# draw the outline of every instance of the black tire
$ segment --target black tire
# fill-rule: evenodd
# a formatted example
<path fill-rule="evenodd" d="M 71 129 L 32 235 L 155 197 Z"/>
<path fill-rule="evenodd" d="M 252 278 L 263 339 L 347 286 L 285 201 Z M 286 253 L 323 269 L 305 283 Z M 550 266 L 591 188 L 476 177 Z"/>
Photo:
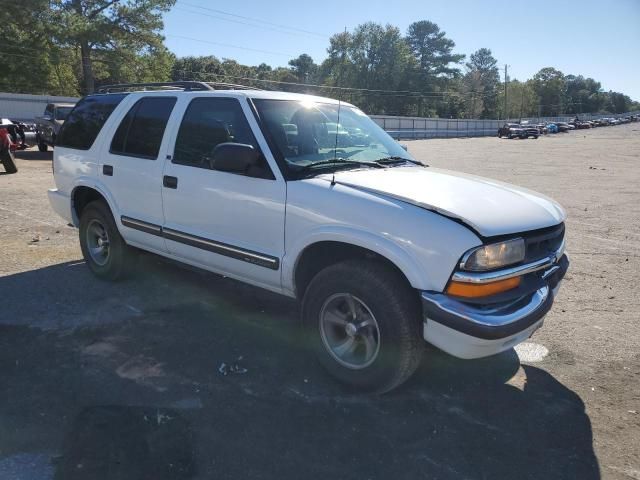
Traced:
<path fill-rule="evenodd" d="M 313 278 L 304 295 L 302 313 L 305 330 L 319 361 L 329 373 L 343 383 L 363 390 L 381 393 L 387 392 L 400 385 L 412 375 L 420 363 L 424 347 L 421 312 L 418 296 L 401 275 L 383 264 L 371 261 L 351 260 L 327 267 Z M 345 318 L 352 318 L 344 325 L 330 325 L 348 340 L 348 329 L 346 324 L 363 324 L 362 319 L 374 319 L 373 337 L 378 339 L 374 354 L 368 362 L 362 362 L 356 367 L 350 367 L 341 362 L 331 350 L 321 315 L 333 301 L 339 302 L 344 295 L 358 301 L 358 314 L 350 317 L 348 305 L 344 313 Z M 364 350 L 368 352 L 365 341 L 356 335 L 353 353 Z M 337 349 L 343 345 L 333 345 Z"/>
<path fill-rule="evenodd" d="M 534 139 L 538 139 L 540 137 L 538 136 L 533 136 Z"/>
<path fill-rule="evenodd" d="M 81 215 L 79 233 L 80 245 L 85 261 L 92 272 L 100 278 L 113 281 L 125 278 L 134 259 L 134 253 L 121 236 L 108 206 L 103 200 L 97 200 L 88 204 L 83 210 Z M 106 233 L 107 251 L 103 258 L 97 259 L 97 253 L 92 253 L 90 242 L 94 241 L 94 232 L 101 229 Z M 99 245 L 94 248 L 99 249 Z"/>
<path fill-rule="evenodd" d="M 0 160 L 3 165 L 5 170 L 7 174 L 14 174 L 18 171 L 13 153 L 9 149 L 4 149 L 0 154 Z"/>
<path fill-rule="evenodd" d="M 48 149 L 48 145 L 44 142 L 42 140 L 39 133 L 36 136 L 36 142 L 38 146 L 38 150 L 41 152 L 46 152 Z"/>

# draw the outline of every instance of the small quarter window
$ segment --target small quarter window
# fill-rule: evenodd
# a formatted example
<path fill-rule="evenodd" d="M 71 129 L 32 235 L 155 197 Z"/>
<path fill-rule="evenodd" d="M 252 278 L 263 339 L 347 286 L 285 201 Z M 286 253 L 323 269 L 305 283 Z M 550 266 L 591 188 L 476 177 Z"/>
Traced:
<path fill-rule="evenodd" d="M 176 101 L 176 97 L 146 97 L 137 101 L 121 122 L 112 140 L 110 152 L 116 154 L 151 159 L 157 159 L 168 120 Z"/>

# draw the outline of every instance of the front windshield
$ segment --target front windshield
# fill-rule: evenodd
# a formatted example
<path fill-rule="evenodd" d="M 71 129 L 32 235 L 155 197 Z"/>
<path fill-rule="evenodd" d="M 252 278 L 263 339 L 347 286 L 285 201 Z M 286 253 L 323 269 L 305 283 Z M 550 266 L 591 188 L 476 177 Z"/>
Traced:
<path fill-rule="evenodd" d="M 71 111 L 73 107 L 58 107 L 55 112 L 55 120 L 65 120 Z"/>
<path fill-rule="evenodd" d="M 343 161 L 343 165 L 349 162 L 360 165 L 390 158 L 413 160 L 409 153 L 405 150 L 372 120 L 360 110 L 351 106 L 334 104 L 289 100 L 254 99 L 254 103 L 271 139 L 289 168 L 294 171 L 319 165 L 327 166 L 328 162 L 335 160 Z"/>

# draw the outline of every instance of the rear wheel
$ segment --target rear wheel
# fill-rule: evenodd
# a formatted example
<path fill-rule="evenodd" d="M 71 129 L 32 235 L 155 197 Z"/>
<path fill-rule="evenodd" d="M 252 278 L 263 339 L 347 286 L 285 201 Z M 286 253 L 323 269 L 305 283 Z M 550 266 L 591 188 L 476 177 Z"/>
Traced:
<path fill-rule="evenodd" d="M 17 173 L 18 169 L 15 163 L 15 159 L 13 154 L 8 148 L 4 148 L 0 154 L 0 160 L 4 167 L 6 173 L 11 174 Z"/>
<path fill-rule="evenodd" d="M 326 370 L 341 382 L 364 390 L 383 393 L 393 389 L 408 379 L 419 365 L 424 347 L 421 332 L 421 318 L 418 298 L 400 274 L 382 264 L 374 262 L 353 260 L 329 266 L 315 276 L 308 287 L 303 300 L 303 321 L 317 358 Z"/>
<path fill-rule="evenodd" d="M 88 266 L 95 275 L 101 278 L 111 280 L 117 280 L 126 276 L 133 256 L 131 247 L 129 247 L 121 236 L 118 230 L 110 210 L 104 201 L 99 200 L 90 203 L 83 209 L 80 221 L 79 236 L 81 249 L 85 260 Z"/>

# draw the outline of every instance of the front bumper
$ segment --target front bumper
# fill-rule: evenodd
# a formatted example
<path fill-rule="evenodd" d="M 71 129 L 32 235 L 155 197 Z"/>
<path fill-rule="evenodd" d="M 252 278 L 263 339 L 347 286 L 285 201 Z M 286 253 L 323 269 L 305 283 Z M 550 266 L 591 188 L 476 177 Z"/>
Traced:
<path fill-rule="evenodd" d="M 443 293 L 429 292 L 422 292 L 424 323 L 423 333 L 425 340 L 446 352 L 457 357 L 467 359 L 484 357 L 499 353 L 510 348 L 527 339 L 542 325 L 544 317 L 551 308 L 561 282 L 569 266 L 568 256 L 564 255 L 546 268 L 527 274 L 536 277 L 532 283 L 536 288 L 515 298 L 502 298 L 492 303 L 469 303 Z"/>

